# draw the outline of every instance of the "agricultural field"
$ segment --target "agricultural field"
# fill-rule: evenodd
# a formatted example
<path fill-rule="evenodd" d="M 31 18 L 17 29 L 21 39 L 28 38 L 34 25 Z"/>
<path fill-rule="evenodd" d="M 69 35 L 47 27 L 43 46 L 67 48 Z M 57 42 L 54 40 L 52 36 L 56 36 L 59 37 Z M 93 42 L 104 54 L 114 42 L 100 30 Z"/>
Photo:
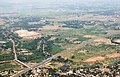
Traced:
<path fill-rule="evenodd" d="M 118 0 L 105 2 L 104 0 L 89 0 L 82 1 L 76 0 L 52 0 L 46 1 L 48 0 L 42 1 L 38 0 L 34 2 L 34 0 L 26 1 L 22 3 L 22 0 L 19 0 L 18 3 L 13 1 L 9 2 L 10 1 L 6 0 L 0 3 L 0 77 L 20 77 L 18 76 L 25 77 L 81 77 L 115 77 L 120 76 L 120 21 L 120 5 Z"/>

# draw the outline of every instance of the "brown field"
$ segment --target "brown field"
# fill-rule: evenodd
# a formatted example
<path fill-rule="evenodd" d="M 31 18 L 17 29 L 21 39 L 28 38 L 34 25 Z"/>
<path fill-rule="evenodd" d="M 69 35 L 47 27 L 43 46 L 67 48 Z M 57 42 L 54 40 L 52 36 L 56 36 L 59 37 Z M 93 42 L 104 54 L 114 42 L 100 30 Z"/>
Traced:
<path fill-rule="evenodd" d="M 31 67 L 37 64 L 38 63 L 34 63 L 28 62 L 30 63 L 26 63 L 27 65 Z"/>
<path fill-rule="evenodd" d="M 89 38 L 96 38 L 98 36 L 94 35 L 85 35 L 82 37 Z"/>
<path fill-rule="evenodd" d="M 113 35 L 120 34 L 120 30 L 108 30 L 107 33 L 106 37 L 107 36 L 112 36 Z"/>
<path fill-rule="evenodd" d="M 109 72 L 111 70 L 107 68 L 102 68 L 101 71 L 105 72 Z"/>
<path fill-rule="evenodd" d="M 24 39 L 34 39 L 40 36 L 40 34 L 36 32 L 32 31 L 24 30 L 18 30 L 14 32 L 18 34 L 18 36 L 19 36 L 23 38 Z"/>
<path fill-rule="evenodd" d="M 4 20 L 2 19 L 0 19 L 0 26 L 5 24 Z"/>
<path fill-rule="evenodd" d="M 106 21 L 110 21 L 108 20 L 113 21 L 116 19 L 118 19 L 118 18 L 107 16 L 100 15 L 96 16 L 98 15 L 95 16 L 91 14 L 85 14 L 87 15 L 76 16 L 72 16 L 66 17 L 68 16 L 64 17 L 66 16 L 62 17 L 61 17 L 54 19 L 49 19 L 46 21 L 60 21 L 73 20 L 93 20 Z"/>
<path fill-rule="evenodd" d="M 120 23 L 120 16 L 118 17 L 117 17 L 115 21 L 116 23 Z"/>
<path fill-rule="evenodd" d="M 95 43 L 104 44 L 111 44 L 111 40 L 110 39 L 102 38 L 98 38 L 94 40 Z"/>
<path fill-rule="evenodd" d="M 63 28 L 62 26 L 54 25 L 47 25 L 49 26 L 44 26 L 41 28 L 38 29 L 43 30 L 56 30 L 63 29 L 61 30 L 66 29 L 70 29 L 68 28 Z"/>
<path fill-rule="evenodd" d="M 98 61 L 102 61 L 106 59 L 105 58 L 100 56 L 96 56 L 98 57 L 92 57 L 84 61 L 84 62 L 89 63 Z"/>
<path fill-rule="evenodd" d="M 120 58 L 120 53 L 115 53 L 107 55 L 106 56 L 106 57 L 111 58 Z"/>
<path fill-rule="evenodd" d="M 50 62 L 52 63 L 48 63 L 43 66 L 43 67 L 50 68 L 58 68 L 64 65 L 64 63 L 56 62 Z"/>

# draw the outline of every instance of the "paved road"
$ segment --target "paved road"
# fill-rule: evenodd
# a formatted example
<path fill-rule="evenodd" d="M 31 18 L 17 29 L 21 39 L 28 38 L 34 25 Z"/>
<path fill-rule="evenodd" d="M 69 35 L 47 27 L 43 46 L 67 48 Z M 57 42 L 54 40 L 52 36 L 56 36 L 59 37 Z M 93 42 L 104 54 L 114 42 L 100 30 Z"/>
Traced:
<path fill-rule="evenodd" d="M 14 58 L 16 60 L 18 60 L 17 57 L 15 46 L 15 44 L 14 40 L 10 38 L 10 40 L 13 44 L 13 48 Z"/>
<path fill-rule="evenodd" d="M 25 69 L 22 71 L 13 76 L 10 77 L 18 77 L 27 72 L 31 70 L 32 69 L 42 66 L 48 63 L 53 59 L 60 55 L 62 55 L 63 52 L 64 55 L 64 52 L 69 52 L 67 53 L 72 52 L 87 44 L 93 41 L 95 39 L 91 39 L 86 41 L 85 41 L 80 44 L 76 45 L 70 49 L 68 49 L 64 50 L 64 51 L 54 55 L 51 57 L 35 65 L 30 68 Z"/>
<path fill-rule="evenodd" d="M 31 68 L 29 66 L 19 60 L 18 60 L 16 51 L 15 47 L 16 47 L 14 40 L 10 38 L 10 40 L 13 44 L 13 49 L 14 57 L 15 61 L 21 64 L 22 65 L 28 67 L 26 68 Z"/>
<path fill-rule="evenodd" d="M 34 66 L 30 67 L 32 68 L 27 68 L 22 71 L 21 71 L 16 74 L 10 77 L 18 77 L 27 72 L 39 66 L 42 66 L 50 62 L 53 58 L 54 57 L 51 57 L 39 63 Z"/>

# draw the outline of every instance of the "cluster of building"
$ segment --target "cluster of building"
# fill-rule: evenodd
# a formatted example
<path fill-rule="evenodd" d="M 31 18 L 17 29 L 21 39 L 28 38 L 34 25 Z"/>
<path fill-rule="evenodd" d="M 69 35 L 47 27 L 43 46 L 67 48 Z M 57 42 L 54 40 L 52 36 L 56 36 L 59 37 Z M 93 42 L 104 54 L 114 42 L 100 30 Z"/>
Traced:
<path fill-rule="evenodd" d="M 1 72 L 0 73 L 0 77 L 8 77 L 14 75 L 16 73 L 12 70 L 5 70 Z"/>
<path fill-rule="evenodd" d="M 38 76 L 39 77 L 54 77 L 52 76 L 57 77 L 120 77 L 120 62 L 115 62 L 117 63 L 114 63 L 110 65 L 103 65 L 102 63 L 98 63 L 89 65 L 81 65 L 81 67 L 75 68 L 70 68 L 70 66 L 63 65 L 65 66 L 60 67 L 60 69 L 46 68 L 39 68 L 41 69 L 37 68 L 35 69 L 33 73 L 33 74 L 30 75 L 30 77 Z"/>

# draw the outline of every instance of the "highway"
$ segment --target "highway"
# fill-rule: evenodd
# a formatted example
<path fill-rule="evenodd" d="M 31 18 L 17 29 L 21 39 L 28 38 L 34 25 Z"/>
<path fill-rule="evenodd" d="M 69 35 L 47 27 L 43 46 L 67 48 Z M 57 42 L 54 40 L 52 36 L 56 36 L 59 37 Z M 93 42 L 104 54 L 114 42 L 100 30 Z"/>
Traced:
<path fill-rule="evenodd" d="M 51 57 L 39 63 L 34 66 L 30 67 L 32 68 L 27 68 L 22 71 L 21 71 L 16 74 L 10 77 L 17 77 L 21 76 L 22 77 L 21 75 L 35 68 L 39 66 L 42 66 L 50 62 L 53 58 L 54 57 Z"/>

